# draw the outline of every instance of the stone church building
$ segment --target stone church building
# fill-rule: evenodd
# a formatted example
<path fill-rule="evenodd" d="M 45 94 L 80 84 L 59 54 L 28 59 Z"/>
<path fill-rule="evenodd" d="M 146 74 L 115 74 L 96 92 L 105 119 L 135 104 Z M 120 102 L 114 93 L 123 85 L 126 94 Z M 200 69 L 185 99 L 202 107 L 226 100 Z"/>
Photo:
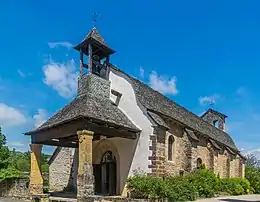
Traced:
<path fill-rule="evenodd" d="M 240 153 L 231 137 L 227 134 L 225 124 L 226 115 L 211 109 L 206 112 L 200 117 L 191 112 L 135 78 L 116 67 L 110 61 L 110 56 L 115 53 L 107 44 L 94 27 L 83 41 L 74 48 L 80 53 L 80 74 L 78 82 L 78 92 L 76 97 L 66 106 L 55 114 L 36 130 L 25 133 L 31 136 L 31 179 L 30 186 L 32 194 L 42 193 L 42 180 L 39 163 L 39 158 L 42 145 L 52 145 L 58 147 L 49 161 L 50 167 L 49 181 L 50 185 L 50 191 L 74 191 L 78 198 L 93 194 L 106 195 L 125 195 L 127 191 L 126 186 L 126 179 L 138 170 L 156 176 L 181 175 L 196 169 L 203 164 L 221 177 L 243 177 L 245 159 Z M 86 57 L 88 62 L 83 63 Z"/>

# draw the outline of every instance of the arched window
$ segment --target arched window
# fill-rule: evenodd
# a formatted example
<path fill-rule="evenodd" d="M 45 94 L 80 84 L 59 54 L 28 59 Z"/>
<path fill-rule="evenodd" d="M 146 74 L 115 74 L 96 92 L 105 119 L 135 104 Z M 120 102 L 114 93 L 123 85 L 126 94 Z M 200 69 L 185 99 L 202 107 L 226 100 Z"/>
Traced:
<path fill-rule="evenodd" d="M 101 162 L 104 163 L 113 162 L 113 156 L 111 151 L 107 151 L 107 153 L 106 151 L 102 158 Z"/>
<path fill-rule="evenodd" d="M 173 160 L 174 144 L 174 137 L 173 136 L 169 136 L 168 141 L 168 160 L 171 161 Z"/>
<path fill-rule="evenodd" d="M 199 158 L 197 160 L 197 169 L 201 168 L 202 164 L 202 160 L 203 159 Z"/>

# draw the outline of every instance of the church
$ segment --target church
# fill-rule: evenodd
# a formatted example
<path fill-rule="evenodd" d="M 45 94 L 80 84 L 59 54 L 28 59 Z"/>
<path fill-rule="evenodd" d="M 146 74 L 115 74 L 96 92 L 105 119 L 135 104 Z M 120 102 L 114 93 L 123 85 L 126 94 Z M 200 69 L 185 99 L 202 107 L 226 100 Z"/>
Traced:
<path fill-rule="evenodd" d="M 26 133 L 31 137 L 31 161 L 30 190 L 31 194 L 43 194 L 43 180 L 40 168 L 40 160 L 42 145 L 51 145 L 57 147 L 49 162 L 49 180 L 50 192 L 74 192 L 78 199 L 91 195 L 127 195 L 126 179 L 137 172 L 143 172 L 154 176 L 183 175 L 199 168 L 202 164 L 213 171 L 222 178 L 237 177 L 244 177 L 245 167 L 245 159 L 241 154 L 231 137 L 227 134 L 225 124 L 227 116 L 211 108 L 200 117 L 196 115 L 150 87 L 113 65 L 109 58 L 116 52 L 109 47 L 96 28 L 94 27 L 80 43 L 73 48 L 79 52 L 80 62 L 80 73 L 78 81 L 78 92 L 74 99 L 67 105 L 55 114 L 37 129 Z"/>

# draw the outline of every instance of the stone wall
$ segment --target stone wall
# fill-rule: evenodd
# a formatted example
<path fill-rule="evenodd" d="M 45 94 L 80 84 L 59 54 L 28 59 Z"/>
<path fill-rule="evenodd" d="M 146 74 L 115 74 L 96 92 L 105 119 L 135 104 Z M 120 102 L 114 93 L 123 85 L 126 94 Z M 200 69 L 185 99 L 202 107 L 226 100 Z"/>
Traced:
<path fill-rule="evenodd" d="M 78 157 L 74 156 L 75 149 L 63 147 L 64 148 L 58 148 L 55 152 L 51 162 L 50 161 L 49 174 L 49 190 L 53 192 L 56 191 L 71 190 L 75 190 L 76 186 L 75 188 L 76 182 L 75 184 L 77 174 L 76 170 L 74 170 L 75 166 L 72 166 L 74 160 Z"/>
<path fill-rule="evenodd" d="M 202 119 L 203 119 L 209 123 L 217 128 L 219 128 L 221 130 L 226 131 L 225 124 L 225 118 L 224 116 L 211 111 L 207 111 L 202 117 Z M 215 124 L 216 123 L 218 124 Z"/>
<path fill-rule="evenodd" d="M 190 171 L 192 166 L 192 154 L 193 146 L 191 141 L 187 135 L 181 127 L 175 124 L 172 124 L 169 132 L 162 128 L 156 127 L 154 129 L 154 135 L 151 135 L 150 139 L 152 140 L 152 145 L 150 148 L 153 152 L 154 155 L 151 158 L 153 159 L 151 167 L 152 169 L 152 174 L 157 176 L 174 175 L 179 174 Z M 173 159 L 169 160 L 168 153 L 168 142 L 170 137 L 174 138 L 172 149 L 172 158 Z"/>
<path fill-rule="evenodd" d="M 199 141 L 197 147 L 197 158 L 201 158 L 203 164 L 204 163 L 206 167 L 206 168 L 211 169 L 213 167 L 212 158 L 210 151 L 208 147 L 208 143 L 206 138 L 202 136 L 199 139 Z"/>
<path fill-rule="evenodd" d="M 107 80 L 95 75 L 96 74 L 83 74 L 78 81 L 78 96 L 84 95 L 85 94 L 89 94 L 93 96 L 97 97 L 101 99 L 109 99 L 110 93 L 110 81 Z"/>
<path fill-rule="evenodd" d="M 24 199 L 28 199 L 30 198 L 29 189 L 29 179 L 27 178 L 22 178 L 20 179 L 10 179 L 0 180 L 0 197 L 7 197 Z"/>
<path fill-rule="evenodd" d="M 220 150 L 213 144 L 209 141 L 207 137 L 201 135 L 197 135 L 199 141 L 196 141 L 189 136 L 182 127 L 177 124 L 173 122 L 168 121 L 167 123 L 170 127 L 169 131 L 159 127 L 154 127 L 154 134 L 150 136 L 150 140 L 152 140 L 152 145 L 150 148 L 153 154 L 150 158 L 152 159 L 152 163 L 149 168 L 152 168 L 152 174 L 157 176 L 174 175 L 184 174 L 182 173 L 189 172 L 197 168 L 197 159 L 200 158 L 205 165 L 207 169 L 210 169 L 223 178 L 226 177 L 243 177 L 244 169 L 244 164 L 241 159 L 241 157 L 235 155 L 226 150 L 224 146 L 220 146 Z M 168 161 L 168 140 L 171 135 L 174 139 L 173 152 L 173 156 L 172 160 Z"/>

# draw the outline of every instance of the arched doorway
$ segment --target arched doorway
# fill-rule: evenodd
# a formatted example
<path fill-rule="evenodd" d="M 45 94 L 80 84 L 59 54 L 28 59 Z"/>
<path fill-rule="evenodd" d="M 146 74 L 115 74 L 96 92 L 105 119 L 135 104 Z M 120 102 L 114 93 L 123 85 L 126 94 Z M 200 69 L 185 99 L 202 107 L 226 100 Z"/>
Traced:
<path fill-rule="evenodd" d="M 100 174 L 100 182 L 101 183 L 95 182 L 99 184 L 99 192 L 103 195 L 115 195 L 116 193 L 116 181 L 117 183 L 116 174 L 116 157 L 114 156 L 113 155 L 111 151 L 106 151 L 103 155 L 101 159 L 100 166 L 101 169 L 99 170 Z"/>

